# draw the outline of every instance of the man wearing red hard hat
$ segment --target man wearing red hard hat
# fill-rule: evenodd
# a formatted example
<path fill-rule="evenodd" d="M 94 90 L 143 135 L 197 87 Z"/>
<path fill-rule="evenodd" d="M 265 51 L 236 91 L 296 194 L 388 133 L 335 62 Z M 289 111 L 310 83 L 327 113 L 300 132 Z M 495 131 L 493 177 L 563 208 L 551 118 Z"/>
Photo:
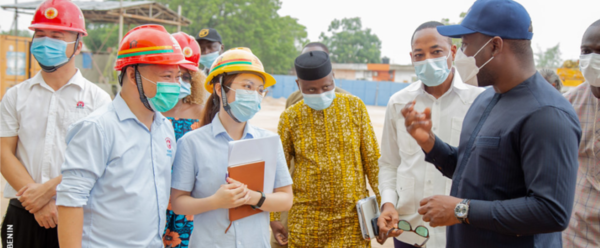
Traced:
<path fill-rule="evenodd" d="M 67 135 L 66 159 L 61 168 L 63 179 L 57 188 L 57 200 L 59 219 L 58 235 L 61 247 L 163 247 L 162 237 L 164 230 L 171 183 L 171 168 L 176 151 L 175 135 L 172 124 L 160 113 L 168 111 L 178 103 L 180 91 L 180 65 L 188 64 L 177 41 L 161 25 L 143 25 L 133 29 L 126 34 L 120 44 L 115 69 L 121 71 L 120 80 L 122 89 L 112 102 L 72 126 Z"/>
<path fill-rule="evenodd" d="M 83 44 L 80 37 L 87 36 L 83 14 L 77 6 L 68 0 L 49 0 L 39 4 L 29 29 L 35 31 L 30 50 L 43 70 L 33 77 L 9 89 L 4 96 L 0 110 L 0 143 L 1 173 L 8 182 L 4 191 L 4 197 L 11 199 L 2 227 L 2 247 L 58 247 L 57 232 L 56 228 L 58 220 L 55 202 L 56 187 L 61 181 L 60 167 L 63 162 L 66 148 L 65 136 L 70 125 L 104 105 L 110 103 L 110 96 L 94 84 L 85 79 L 75 65 L 74 56 L 80 53 Z"/>

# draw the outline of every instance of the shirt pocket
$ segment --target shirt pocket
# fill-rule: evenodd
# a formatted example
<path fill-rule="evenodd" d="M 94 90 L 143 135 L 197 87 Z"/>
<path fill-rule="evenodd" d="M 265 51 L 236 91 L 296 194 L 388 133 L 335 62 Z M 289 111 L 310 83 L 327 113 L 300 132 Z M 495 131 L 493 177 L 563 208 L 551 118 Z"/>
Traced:
<path fill-rule="evenodd" d="M 462 118 L 454 117 L 452 118 L 451 127 L 451 136 L 450 145 L 457 147 L 459 144 L 460 140 L 460 136 L 462 128 L 463 121 Z"/>
<path fill-rule="evenodd" d="M 412 214 L 416 212 L 415 186 L 415 182 L 414 178 L 401 175 L 398 171 L 397 177 L 396 190 L 399 197 L 396 205 L 397 209 L 399 215 L 407 215 Z"/>
<path fill-rule="evenodd" d="M 420 147 L 414 138 L 406 131 L 406 127 L 404 125 L 404 120 L 402 120 L 400 124 L 399 122 L 396 127 L 398 131 L 397 137 L 400 151 L 403 159 L 407 157 L 411 156 L 418 152 L 420 149 Z"/>

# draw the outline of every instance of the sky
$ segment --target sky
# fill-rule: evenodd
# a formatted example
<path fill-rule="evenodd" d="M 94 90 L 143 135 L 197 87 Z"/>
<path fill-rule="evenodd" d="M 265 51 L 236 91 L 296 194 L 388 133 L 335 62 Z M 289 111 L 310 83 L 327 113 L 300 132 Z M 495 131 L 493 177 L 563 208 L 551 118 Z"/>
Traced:
<path fill-rule="evenodd" d="M 382 42 L 382 51 L 380 55 L 390 57 L 393 64 L 410 64 L 410 38 L 417 26 L 428 21 L 439 21 L 443 18 L 449 18 L 451 22 L 458 22 L 460 13 L 467 11 L 474 1 L 470 0 L 333 0 L 281 0 L 282 4 L 279 14 L 283 16 L 288 15 L 298 19 L 299 23 L 305 26 L 311 41 L 317 41 L 321 32 L 326 32 L 328 27 L 332 20 L 346 18 L 361 17 L 363 28 L 370 28 L 379 38 Z M 543 51 L 560 43 L 560 49 L 562 53 L 562 59 L 578 59 L 581 38 L 586 28 L 592 23 L 599 18 L 600 1 L 594 0 L 570 0 L 566 1 L 550 0 L 519 0 L 532 17 L 534 32 L 532 44 L 535 53 L 540 47 Z M 13 22 L 14 12 L 0 9 L 0 30 L 9 30 Z M 20 15 L 18 26 L 22 29 L 27 27 L 31 21 L 32 15 Z M 0 5 L 13 4 L 15 0 L 0 0 Z M 26 2 L 30 0 L 19 0 L 19 2 Z"/>
<path fill-rule="evenodd" d="M 382 42 L 382 56 L 390 57 L 394 64 L 410 64 L 411 36 L 415 29 L 421 24 L 428 21 L 439 21 L 443 18 L 449 18 L 451 23 L 460 21 L 460 12 L 466 12 L 475 0 L 342 0 L 282 0 L 282 4 L 279 14 L 297 18 L 300 24 L 306 26 L 310 41 L 317 41 L 321 32 L 326 32 L 329 25 L 333 19 L 361 17 L 363 28 L 370 28 L 379 38 Z M 551 0 L 518 0 L 528 11 L 532 19 L 534 35 L 532 41 L 534 52 L 538 52 L 538 45 L 543 50 L 554 46 L 559 43 L 562 54 L 562 59 L 579 59 L 581 39 L 587 27 L 596 20 L 600 19 L 600 0 L 569 0 L 565 1 Z"/>

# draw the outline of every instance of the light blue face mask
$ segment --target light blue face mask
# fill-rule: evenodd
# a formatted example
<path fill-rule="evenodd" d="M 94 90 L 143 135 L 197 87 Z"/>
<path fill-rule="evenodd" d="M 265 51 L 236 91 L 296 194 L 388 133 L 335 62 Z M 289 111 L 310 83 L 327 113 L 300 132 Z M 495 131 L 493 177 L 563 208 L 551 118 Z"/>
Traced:
<path fill-rule="evenodd" d="M 447 78 L 450 72 L 450 68 L 448 68 L 448 60 L 450 53 L 447 57 L 443 57 L 431 59 L 415 62 L 413 63 L 418 79 L 422 81 L 426 86 L 433 87 L 438 86 L 444 82 Z"/>
<path fill-rule="evenodd" d="M 200 63 L 206 68 L 210 69 L 215 60 L 219 57 L 219 51 L 217 51 L 209 54 L 201 55 L 200 59 Z"/>
<path fill-rule="evenodd" d="M 141 77 L 150 82 L 151 82 L 157 86 L 156 90 L 156 94 L 154 97 L 150 98 L 147 97 L 149 103 L 151 107 L 154 111 L 162 112 L 166 112 L 172 109 L 177 103 L 179 99 L 178 97 L 180 93 L 180 85 L 176 83 L 158 82 L 154 82 L 142 76 Z"/>
<path fill-rule="evenodd" d="M 179 99 L 182 99 L 188 96 L 189 95 L 191 95 L 191 84 L 184 81 L 180 78 L 180 90 Z"/>
<path fill-rule="evenodd" d="M 306 94 L 302 93 L 302 94 L 304 98 L 304 103 L 310 107 L 311 108 L 318 111 L 328 108 L 336 97 L 335 92 L 335 88 L 331 90 L 320 94 Z"/>
<path fill-rule="evenodd" d="M 55 39 L 47 37 L 43 37 L 39 38 L 34 38 L 31 45 L 30 51 L 41 66 L 44 71 L 48 72 L 52 72 L 62 65 L 68 62 L 70 59 L 66 54 L 67 45 L 74 43 L 78 41 L 70 42 L 66 42 L 62 40 Z"/>
<path fill-rule="evenodd" d="M 261 105 L 262 97 L 258 92 L 251 90 L 240 90 L 242 89 L 234 90 L 229 87 L 225 86 L 229 89 L 235 92 L 235 101 L 228 104 L 229 111 L 237 121 L 241 122 L 245 122 L 249 120 L 261 109 Z M 223 97 L 226 92 L 222 91 Z M 226 101 L 226 98 L 222 99 Z"/>

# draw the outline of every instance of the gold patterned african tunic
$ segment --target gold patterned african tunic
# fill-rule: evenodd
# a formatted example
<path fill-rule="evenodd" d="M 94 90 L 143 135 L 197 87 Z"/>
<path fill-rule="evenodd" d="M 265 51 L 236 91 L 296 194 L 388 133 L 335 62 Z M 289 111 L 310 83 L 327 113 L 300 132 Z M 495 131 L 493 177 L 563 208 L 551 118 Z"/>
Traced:
<path fill-rule="evenodd" d="M 366 176 L 379 201 L 378 178 L 378 160 L 380 156 L 379 149 L 367 110 L 364 104 L 359 98 L 346 94 L 336 93 L 336 97 L 330 107 L 321 111 L 316 111 L 305 105 L 303 100 L 287 109 L 281 116 L 278 129 L 288 164 L 294 159 L 295 165 L 293 180 L 294 204 L 288 215 L 288 229 L 289 247 L 370 247 L 370 243 L 362 239 L 356 204 L 359 200 L 369 196 L 365 176 Z M 273 213 L 272 220 L 278 220 L 279 213 Z"/>

